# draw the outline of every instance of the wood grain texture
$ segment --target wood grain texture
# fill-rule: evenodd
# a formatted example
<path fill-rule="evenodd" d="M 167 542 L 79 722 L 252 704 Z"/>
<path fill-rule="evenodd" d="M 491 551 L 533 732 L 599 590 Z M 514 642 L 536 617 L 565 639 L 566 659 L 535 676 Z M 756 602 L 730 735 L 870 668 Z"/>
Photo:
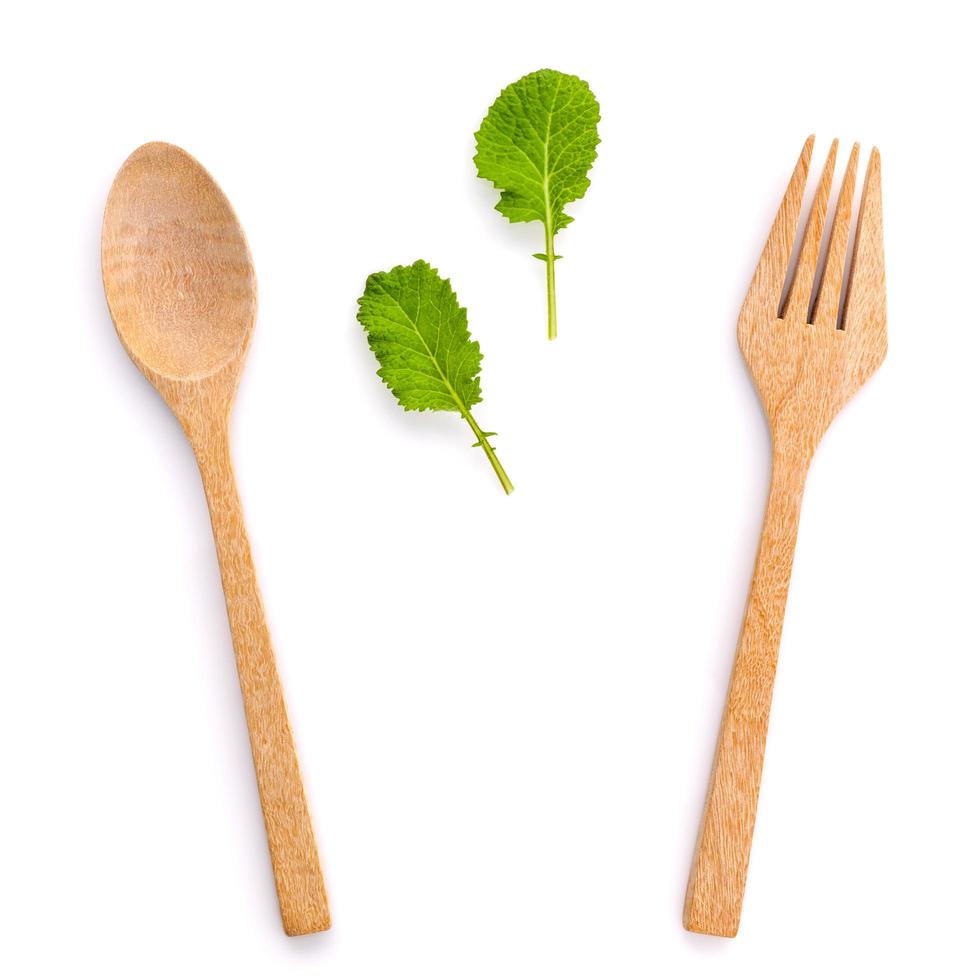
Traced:
<path fill-rule="evenodd" d="M 835 140 L 815 195 L 792 281 L 782 312 L 779 305 L 795 238 L 813 143 L 811 136 L 805 145 L 768 238 L 739 317 L 738 340 L 768 418 L 772 447 L 771 482 L 760 543 L 722 721 L 685 902 L 684 925 L 691 931 L 731 937 L 738 930 L 756 814 L 775 673 L 807 471 L 817 445 L 840 408 L 881 364 L 887 348 L 879 154 L 873 149 L 867 171 L 840 327 L 838 313 L 858 149 L 854 146 L 840 191 L 821 284 L 814 284 L 837 147 Z"/>
<path fill-rule="evenodd" d="M 181 423 L 199 465 L 211 517 L 262 808 L 284 929 L 291 936 L 329 929 L 330 915 L 317 849 L 234 478 L 228 438 L 230 413 L 256 316 L 256 285 L 249 249 L 230 204 L 208 173 L 187 153 L 169 144 L 153 143 L 139 148 L 123 165 L 110 192 L 103 225 L 102 260 L 106 296 L 119 337 L 136 364 L 163 397 Z"/>

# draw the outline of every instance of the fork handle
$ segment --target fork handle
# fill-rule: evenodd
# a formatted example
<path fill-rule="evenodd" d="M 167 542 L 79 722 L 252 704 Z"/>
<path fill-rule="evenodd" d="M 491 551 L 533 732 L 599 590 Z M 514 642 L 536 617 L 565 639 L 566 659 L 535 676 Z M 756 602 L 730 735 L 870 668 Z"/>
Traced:
<path fill-rule="evenodd" d="M 771 482 L 760 543 L 732 673 L 685 901 L 684 926 L 690 931 L 733 938 L 738 930 L 757 807 L 778 651 L 810 454 L 779 447 L 774 436 Z"/>
<path fill-rule="evenodd" d="M 189 431 L 207 497 L 227 607 L 259 793 L 284 929 L 288 935 L 300 935 L 329 929 L 330 915 L 314 834 L 256 576 L 231 462 L 226 418 L 220 418 Z"/>

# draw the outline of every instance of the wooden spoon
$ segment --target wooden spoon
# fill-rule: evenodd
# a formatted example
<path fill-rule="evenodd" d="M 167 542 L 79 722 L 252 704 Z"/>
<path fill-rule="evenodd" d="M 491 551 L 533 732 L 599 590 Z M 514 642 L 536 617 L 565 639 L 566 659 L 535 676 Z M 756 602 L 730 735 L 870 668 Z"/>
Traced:
<path fill-rule="evenodd" d="M 247 242 L 229 202 L 204 167 L 179 147 L 152 142 L 137 149 L 124 163 L 111 188 L 105 212 L 102 240 L 103 281 L 110 311 L 120 339 L 133 361 L 159 392 L 179 420 L 191 444 L 201 472 L 214 533 L 261 802 L 284 929 L 291 936 L 329 929 L 330 915 L 318 854 L 232 469 L 228 437 L 230 411 L 256 318 L 256 283 Z"/>

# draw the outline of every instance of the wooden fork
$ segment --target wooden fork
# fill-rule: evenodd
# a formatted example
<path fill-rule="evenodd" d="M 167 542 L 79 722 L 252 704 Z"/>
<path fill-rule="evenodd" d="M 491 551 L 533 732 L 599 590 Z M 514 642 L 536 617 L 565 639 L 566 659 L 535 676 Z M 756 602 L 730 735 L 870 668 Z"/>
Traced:
<path fill-rule="evenodd" d="M 886 352 L 886 312 L 879 153 L 873 148 L 866 174 L 840 324 L 838 320 L 859 145 L 853 147 L 838 198 L 822 278 L 814 291 L 817 266 L 838 144 L 833 143 L 812 204 L 792 282 L 781 310 L 780 301 L 796 234 L 814 137 L 806 142 L 764 248 L 738 319 L 737 337 L 768 418 L 772 451 L 771 482 L 761 538 L 731 679 L 686 897 L 683 925 L 691 931 L 731 937 L 737 934 L 754 826 L 779 644 L 807 471 L 818 442 L 839 410 L 881 364 Z"/>

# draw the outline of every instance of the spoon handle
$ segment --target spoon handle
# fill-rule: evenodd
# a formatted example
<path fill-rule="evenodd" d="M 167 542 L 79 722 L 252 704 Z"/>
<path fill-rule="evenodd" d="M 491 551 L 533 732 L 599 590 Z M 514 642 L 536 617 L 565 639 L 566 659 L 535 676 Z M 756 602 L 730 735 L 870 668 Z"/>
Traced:
<path fill-rule="evenodd" d="M 329 908 L 314 834 L 252 558 L 231 462 L 227 420 L 200 428 L 191 438 L 206 492 L 221 573 L 261 803 L 284 929 L 289 936 L 308 934 L 330 928 Z"/>
<path fill-rule="evenodd" d="M 770 489 L 762 533 L 708 788 L 708 792 L 686 896 L 684 922 L 688 930 L 719 936 L 733 937 L 738 930 L 758 800 L 779 646 L 798 530 L 803 493 L 809 461 L 804 453 L 786 453 L 775 445 Z"/>

